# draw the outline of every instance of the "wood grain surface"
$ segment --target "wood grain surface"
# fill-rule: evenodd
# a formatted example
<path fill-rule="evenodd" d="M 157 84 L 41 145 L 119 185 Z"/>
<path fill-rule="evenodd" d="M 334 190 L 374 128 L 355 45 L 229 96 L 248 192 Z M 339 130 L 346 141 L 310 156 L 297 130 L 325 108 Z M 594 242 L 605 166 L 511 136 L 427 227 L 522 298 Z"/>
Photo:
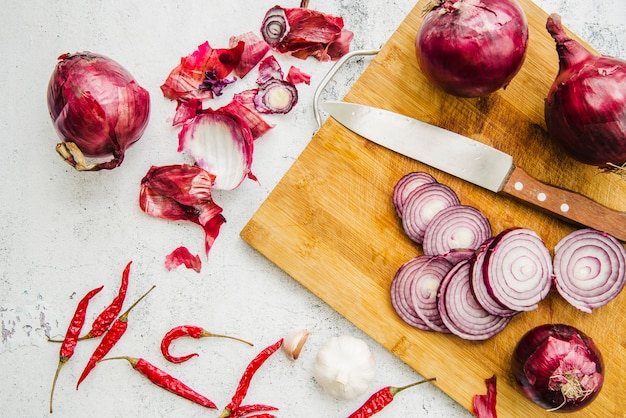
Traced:
<path fill-rule="evenodd" d="M 546 323 L 564 323 L 576 326 L 594 339 L 603 353 L 606 369 L 605 384 L 598 398 L 588 407 L 569 417 L 626 417 L 626 381 L 622 376 L 626 366 L 626 291 L 606 306 L 587 314 L 578 311 L 553 292 L 535 311 L 517 315 L 503 332 L 485 342 L 465 341 L 455 336 L 419 331 L 404 323 L 392 309 L 389 291 L 391 282 L 399 266 L 422 251 L 405 236 L 391 201 L 393 187 L 400 177 L 411 171 L 427 171 L 456 191 L 462 203 L 480 208 L 491 221 L 494 233 L 515 226 L 535 229 L 550 249 L 575 227 L 507 197 L 494 194 L 382 148 L 350 132 L 330 118 L 319 130 L 298 159 L 241 232 L 244 240 L 382 345 L 425 377 L 437 376 L 436 385 L 470 411 L 472 395 L 485 392 L 484 379 L 496 374 L 498 378 L 498 411 L 501 417 L 538 417 L 551 415 L 524 398 L 516 389 L 509 371 L 510 354 L 519 338 L 532 327 Z M 416 64 L 414 42 L 427 0 L 420 0 L 343 100 L 381 107 L 429 122 L 491 145 L 512 155 L 516 164 L 541 181 L 582 194 L 615 210 L 626 211 L 626 183 L 617 176 L 601 174 L 597 169 L 574 162 L 548 140 L 543 119 L 543 101 L 557 72 L 558 62 L 553 41 L 545 31 L 546 13 L 529 0 L 518 0 L 529 20 L 530 39 L 525 65 L 508 87 L 484 98 L 462 99 L 445 94 L 427 82 Z"/>

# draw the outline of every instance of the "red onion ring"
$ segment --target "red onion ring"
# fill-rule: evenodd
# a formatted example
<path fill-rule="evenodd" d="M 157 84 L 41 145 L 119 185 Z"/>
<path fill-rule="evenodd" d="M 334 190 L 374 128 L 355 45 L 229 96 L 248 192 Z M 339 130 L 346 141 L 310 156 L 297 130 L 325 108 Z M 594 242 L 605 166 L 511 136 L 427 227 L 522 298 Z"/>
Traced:
<path fill-rule="evenodd" d="M 533 230 L 522 228 L 513 228 L 501 232 L 494 239 L 488 249 L 482 268 L 483 279 L 491 296 L 503 306 L 512 310 L 523 311 L 533 310 L 537 308 L 537 303 L 546 297 L 550 290 L 552 281 L 552 259 L 549 251 L 540 237 Z"/>
<path fill-rule="evenodd" d="M 466 340 L 485 340 L 492 337 L 507 326 L 512 317 L 493 315 L 483 309 L 474 296 L 470 284 L 471 264 L 470 260 L 465 260 L 452 268 L 440 284 L 438 307 L 441 319 L 450 332 Z"/>
<path fill-rule="evenodd" d="M 554 267 L 554 279 L 557 290 L 565 300 L 583 312 L 590 313 L 592 309 L 604 306 L 621 292 L 626 282 L 626 251 L 617 239 L 606 233 L 591 229 L 582 229 L 573 232 L 565 237 L 555 246 Z"/>
<path fill-rule="evenodd" d="M 393 202 L 396 212 L 399 217 L 402 217 L 403 208 L 408 197 L 416 188 L 425 184 L 436 183 L 436 179 L 431 175 L 425 172 L 412 172 L 403 176 L 396 184 L 393 191 Z"/>
<path fill-rule="evenodd" d="M 416 277 L 414 272 L 419 272 L 428 261 L 430 257 L 420 256 L 411 259 L 402 265 L 397 271 L 391 284 L 391 300 L 393 308 L 401 319 L 408 324 L 423 331 L 431 331 L 431 329 L 417 314 L 412 303 L 411 292 L 411 281 Z"/>
<path fill-rule="evenodd" d="M 438 310 L 437 301 L 437 296 L 440 284 L 444 277 L 449 272 L 453 265 L 441 256 L 430 257 L 423 265 L 421 269 L 413 272 L 414 277 L 411 281 L 411 287 L 410 292 L 412 299 L 412 304 L 415 311 L 419 317 L 424 323 L 434 331 L 445 333 L 449 333 L 449 331 L 442 321 Z"/>
<path fill-rule="evenodd" d="M 488 312 L 493 315 L 502 316 L 512 316 L 518 313 L 518 311 L 507 308 L 494 299 L 490 293 L 482 272 L 487 252 L 494 238 L 490 238 L 477 250 L 476 255 L 473 261 L 471 275 L 471 284 L 472 290 L 479 304 Z"/>
<path fill-rule="evenodd" d="M 451 188 L 441 183 L 430 183 L 418 187 L 408 197 L 403 208 L 402 222 L 404 230 L 408 237 L 418 244 L 422 243 L 426 227 L 435 215 L 444 208 L 461 204 L 459 198 Z"/>
<path fill-rule="evenodd" d="M 464 205 L 457 205 L 444 208 L 434 216 L 426 228 L 422 246 L 425 255 L 431 255 L 444 254 L 454 249 L 476 249 L 486 240 L 492 236 L 491 224 L 482 212 L 473 207 Z"/>

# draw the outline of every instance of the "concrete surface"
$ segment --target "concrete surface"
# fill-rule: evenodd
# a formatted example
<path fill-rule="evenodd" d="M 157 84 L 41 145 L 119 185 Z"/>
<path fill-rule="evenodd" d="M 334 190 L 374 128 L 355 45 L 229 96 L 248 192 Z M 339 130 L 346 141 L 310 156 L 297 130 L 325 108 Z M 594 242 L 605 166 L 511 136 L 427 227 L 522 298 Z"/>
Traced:
<path fill-rule="evenodd" d="M 214 193 L 227 220 L 200 274 L 182 268 L 168 273 L 163 266 L 164 256 L 180 244 L 202 254 L 203 235 L 198 225 L 154 219 L 142 213 L 137 205 L 139 181 L 150 166 L 186 162 L 186 157 L 177 153 L 176 130 L 169 125 L 175 106 L 161 96 L 159 87 L 178 60 L 207 39 L 214 47 L 225 47 L 230 36 L 257 29 L 266 10 L 275 4 L 275 0 L 185 1 L 27 1 L 5 2 L 0 23 L 2 60 L 0 64 L 2 153 L 0 198 L 0 417 L 48 417 L 48 396 L 58 357 L 58 345 L 47 342 L 47 336 L 62 338 L 78 299 L 91 288 L 105 285 L 88 312 L 87 325 L 116 293 L 123 267 L 133 259 L 127 305 L 153 284 L 158 287 L 131 313 L 129 330 L 110 355 L 143 356 L 212 399 L 221 408 L 227 404 L 246 364 L 261 349 L 299 327 L 313 332 L 298 362 L 290 362 L 280 353 L 269 360 L 254 379 L 246 403 L 265 403 L 280 407 L 279 417 L 343 417 L 360 405 L 372 391 L 389 384 L 404 385 L 421 377 L 365 335 L 238 238 L 241 229 L 301 152 L 316 129 L 311 103 L 315 87 L 332 64 L 279 58 L 284 69 L 293 64 L 312 75 L 312 86 L 299 85 L 300 102 L 289 115 L 268 117 L 277 126 L 257 143 L 253 168 L 260 182 L 245 181 L 236 191 Z M 100 53 L 120 61 L 152 95 L 152 118 L 144 137 L 128 151 L 123 167 L 110 172 L 77 173 L 57 157 L 53 146 L 58 142 L 46 108 L 46 84 L 60 54 L 87 50 Z M 219 416 L 219 412 L 207 410 L 153 386 L 122 362 L 101 363 L 76 392 L 75 382 L 98 341 L 84 341 L 61 372 L 55 395 L 55 417 L 168 417 Z M 329 337 L 346 333 L 366 340 L 377 360 L 377 375 L 368 393 L 350 402 L 327 397 L 312 377 L 311 368 L 316 351 Z M 564 23 L 603 53 L 626 58 L 625 3 L 612 0 L 536 0 L 547 11 L 561 13 Z M 345 17 L 346 26 L 355 32 L 353 49 L 380 47 L 416 3 L 412 0 L 377 2 L 341 0 L 337 1 L 311 1 L 311 7 Z M 472 415 L 433 386 L 425 385 L 401 396 L 378 416 L 382 417 L 467 417 Z M 197 351 L 200 356 L 180 365 L 167 364 L 159 352 L 160 338 L 173 326 L 186 323 L 200 325 L 213 332 L 233 335 L 255 342 L 254 349 L 225 339 L 182 340 L 172 348 L 178 353 Z M 362 70 L 368 59 L 351 62 L 330 85 L 325 97 L 340 98 Z M 296 8 L 297 0 L 281 5 Z"/>

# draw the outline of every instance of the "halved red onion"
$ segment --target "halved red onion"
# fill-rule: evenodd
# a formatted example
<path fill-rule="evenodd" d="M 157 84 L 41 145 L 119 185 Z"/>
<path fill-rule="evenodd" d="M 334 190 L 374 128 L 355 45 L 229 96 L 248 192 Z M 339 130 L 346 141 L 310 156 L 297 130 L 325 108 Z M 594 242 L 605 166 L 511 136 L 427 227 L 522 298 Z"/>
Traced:
<path fill-rule="evenodd" d="M 427 226 L 425 232 L 423 240 L 423 250 L 425 255 L 432 255 L 443 254 L 455 249 L 476 249 L 486 240 L 492 236 L 491 224 L 482 212 L 474 207 L 463 205 L 455 205 L 443 209 L 434 216 Z"/>
<path fill-rule="evenodd" d="M 493 297 L 490 293 L 485 280 L 484 279 L 482 270 L 489 247 L 493 240 L 493 237 L 482 244 L 476 252 L 475 258 L 472 263 L 471 280 L 471 288 L 478 302 L 485 310 L 493 315 L 504 316 L 513 316 L 519 312 L 505 307 L 496 300 Z"/>
<path fill-rule="evenodd" d="M 529 311 L 537 308 L 537 303 L 546 297 L 550 290 L 552 281 L 552 259 L 550 253 L 542 239 L 533 230 L 522 228 L 511 228 L 500 233 L 495 237 L 488 249 L 482 268 L 482 275 L 490 295 L 503 306 L 510 309 L 520 311 Z"/>
<path fill-rule="evenodd" d="M 452 333 L 466 340 L 485 340 L 492 337 L 507 326 L 512 317 L 493 315 L 483 309 L 476 299 L 470 285 L 471 261 L 466 260 L 455 265 L 448 273 L 440 284 L 438 302 L 439 313 L 444 324 Z"/>
<path fill-rule="evenodd" d="M 252 173 L 251 168 L 254 146 L 254 138 L 250 129 L 246 122 L 238 116 L 225 110 L 218 110 L 206 109 L 185 123 L 179 134 L 179 152 L 184 150 L 188 152 L 195 161 L 198 166 L 215 176 L 214 189 L 231 190 L 239 186 L 246 177 L 256 179 Z"/>
<path fill-rule="evenodd" d="M 396 184 L 393 191 L 393 202 L 397 215 L 401 218 L 403 207 L 410 193 L 416 189 L 416 188 L 425 184 L 436 183 L 436 179 L 428 173 L 424 172 L 410 172 L 402 177 Z"/>
<path fill-rule="evenodd" d="M 394 309 L 400 318 L 408 324 L 421 330 L 427 331 L 431 331 L 430 327 L 418 316 L 412 304 L 411 289 L 411 282 L 416 277 L 414 272 L 419 272 L 424 265 L 430 260 L 430 257 L 420 256 L 413 258 L 402 265 L 397 271 L 391 284 L 391 301 Z"/>
<path fill-rule="evenodd" d="M 441 256 L 435 256 L 429 258 L 419 270 L 413 272 L 414 277 L 410 282 L 411 287 L 410 292 L 412 299 L 412 305 L 419 318 L 429 327 L 435 331 L 443 333 L 449 333 L 448 329 L 443 323 L 438 310 L 437 301 L 437 296 L 440 284 L 443 279 L 451 269 L 453 265 Z"/>
<path fill-rule="evenodd" d="M 402 220 L 404 230 L 408 237 L 420 245 L 422 243 L 426 227 L 436 214 L 447 207 L 458 205 L 460 204 L 459 198 L 451 188 L 441 183 L 430 183 L 418 187 L 411 193 L 406 201 L 403 209 Z"/>
<path fill-rule="evenodd" d="M 616 297 L 622 290 L 626 282 L 626 251 L 620 242 L 609 234 L 591 229 L 579 229 L 564 237 L 555 247 L 554 263 L 554 280 L 557 290 L 561 296 L 578 309 L 584 312 L 591 313 L 591 309 L 603 306 Z"/>

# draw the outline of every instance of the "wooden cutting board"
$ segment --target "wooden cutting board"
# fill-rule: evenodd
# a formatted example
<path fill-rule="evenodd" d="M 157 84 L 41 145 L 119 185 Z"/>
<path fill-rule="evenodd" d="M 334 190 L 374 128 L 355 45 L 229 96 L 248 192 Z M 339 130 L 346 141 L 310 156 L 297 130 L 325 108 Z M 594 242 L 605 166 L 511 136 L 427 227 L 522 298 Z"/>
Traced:
<path fill-rule="evenodd" d="M 518 393 L 509 372 L 510 353 L 520 337 L 533 326 L 545 323 L 564 323 L 576 326 L 593 338 L 601 349 L 606 363 L 605 385 L 596 401 L 571 417 L 626 417 L 626 380 L 622 377 L 626 366 L 626 291 L 606 306 L 588 314 L 577 311 L 554 293 L 541 303 L 538 310 L 516 316 L 504 331 L 486 342 L 468 342 L 454 336 L 420 331 L 408 326 L 395 314 L 390 301 L 390 284 L 399 266 L 422 251 L 404 235 L 391 201 L 393 187 L 399 178 L 410 171 L 427 171 L 456 191 L 463 203 L 480 208 L 491 221 L 495 233 L 513 226 L 532 228 L 542 237 L 551 250 L 573 227 L 510 199 L 488 192 L 382 148 L 350 132 L 331 119 L 316 134 L 298 159 L 241 232 L 243 239 L 333 308 L 422 375 L 437 378 L 436 385 L 470 411 L 472 395 L 486 392 L 484 380 L 496 373 L 498 380 L 498 411 L 502 417 L 551 416 Z M 481 99 L 460 99 L 443 93 L 426 81 L 416 64 L 414 42 L 427 0 L 420 0 L 346 96 L 344 100 L 377 106 L 408 115 L 482 141 L 513 155 L 515 163 L 542 181 L 578 192 L 617 210 L 626 211 L 626 183 L 614 175 L 600 174 L 597 169 L 576 163 L 548 141 L 543 118 L 543 101 L 557 72 L 558 62 L 553 41 L 545 30 L 547 14 L 529 0 L 518 0 L 527 14 L 530 28 L 530 42 L 523 68 L 506 89 Z"/>

